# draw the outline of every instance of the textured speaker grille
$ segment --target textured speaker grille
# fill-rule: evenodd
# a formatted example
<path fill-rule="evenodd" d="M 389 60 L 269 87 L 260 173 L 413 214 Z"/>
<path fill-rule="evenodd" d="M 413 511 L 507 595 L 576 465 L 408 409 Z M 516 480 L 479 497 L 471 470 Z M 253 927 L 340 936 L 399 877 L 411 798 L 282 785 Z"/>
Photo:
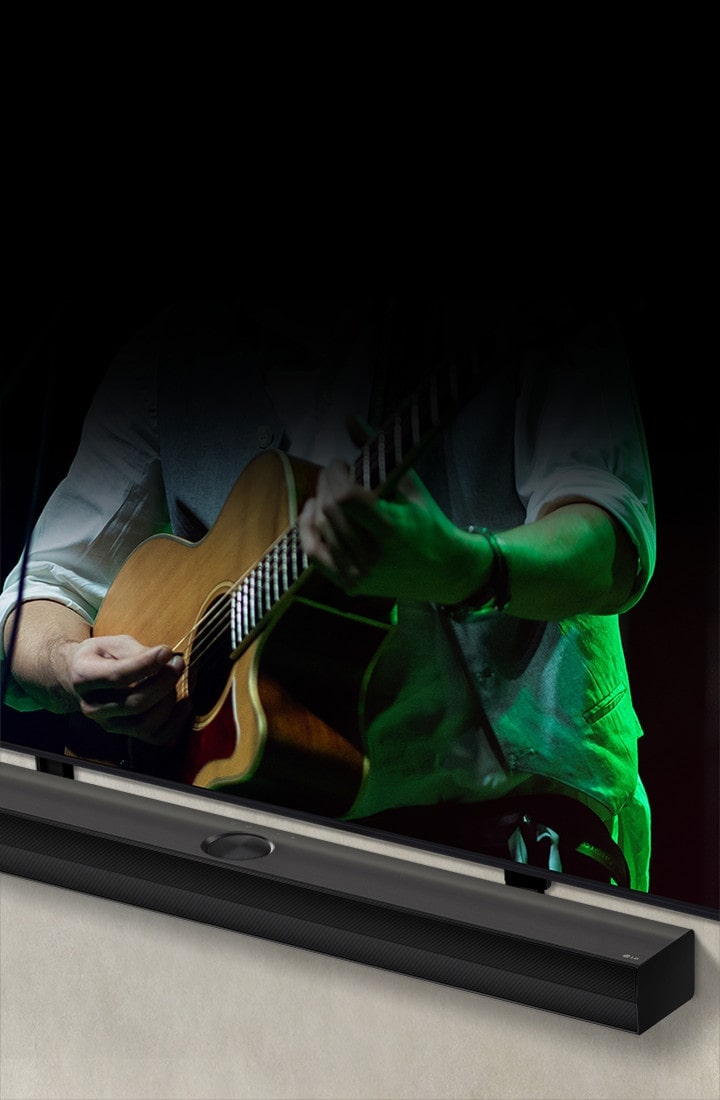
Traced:
<path fill-rule="evenodd" d="M 3 844 L 1 869 L 61 885 L 330 954 L 616 1026 L 635 1031 L 636 971 L 627 965 L 389 905 L 260 873 L 254 869 L 218 864 L 9 813 L 0 813 L 0 834 Z"/>

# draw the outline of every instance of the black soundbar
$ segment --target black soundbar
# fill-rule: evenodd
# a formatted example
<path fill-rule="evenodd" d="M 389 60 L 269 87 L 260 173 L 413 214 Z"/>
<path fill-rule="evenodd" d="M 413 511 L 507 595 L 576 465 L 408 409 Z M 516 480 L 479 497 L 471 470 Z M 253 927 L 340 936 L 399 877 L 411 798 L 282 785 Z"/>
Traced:
<path fill-rule="evenodd" d="M 0 765 L 0 871 L 310 950 L 640 1034 L 691 999 L 694 992 L 694 931 L 514 887 L 341 844 L 241 822 L 236 819 L 10 765 Z"/>

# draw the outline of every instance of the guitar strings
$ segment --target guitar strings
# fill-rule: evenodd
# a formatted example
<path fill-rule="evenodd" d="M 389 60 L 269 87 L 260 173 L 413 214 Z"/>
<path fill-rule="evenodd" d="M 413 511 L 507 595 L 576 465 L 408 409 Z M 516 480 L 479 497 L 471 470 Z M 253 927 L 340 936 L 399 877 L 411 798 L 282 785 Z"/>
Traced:
<path fill-rule="evenodd" d="M 196 664 L 229 628 L 233 617 L 232 598 L 254 577 L 261 575 L 269 569 L 275 569 L 272 579 L 279 594 L 266 609 L 255 607 L 250 610 L 257 616 L 248 631 L 241 630 L 240 644 L 247 639 L 300 578 L 307 567 L 305 556 L 301 551 L 302 569 L 298 570 L 298 550 L 291 547 L 289 553 L 284 554 L 283 561 L 286 567 L 292 566 L 293 578 L 288 585 L 284 574 L 281 578 L 271 560 L 279 545 L 286 549 L 290 541 L 300 542 L 296 535 L 297 525 L 293 524 L 283 532 L 256 565 L 233 584 L 191 626 L 188 632 L 172 647 L 178 652 L 183 652 L 194 635 L 199 635 L 201 641 L 192 649 L 189 666 Z M 383 466 L 380 460 L 376 439 L 363 447 L 361 456 L 357 459 L 354 466 L 356 483 L 368 484 L 373 489 L 379 482 L 379 476 Z M 232 650 L 227 655 L 229 660 Z"/>
<path fill-rule="evenodd" d="M 262 572 L 271 568 L 271 559 L 280 545 L 285 551 L 291 539 L 294 547 L 283 559 L 285 567 L 292 563 L 294 576 L 288 585 L 285 575 L 281 584 L 276 571 L 272 576 L 278 596 L 269 600 L 269 606 L 263 607 L 261 586 L 254 589 L 255 606 L 249 609 L 255 618 L 247 631 L 242 623 L 237 646 L 228 648 L 227 659 L 262 626 L 270 613 L 309 569 L 307 557 L 300 551 L 301 568 L 298 568 L 298 548 L 297 525 L 293 524 L 282 533 L 256 565 L 229 587 L 191 626 L 188 632 L 177 641 L 173 649 L 184 654 L 194 635 L 200 639 L 192 649 L 180 682 L 188 686 L 191 668 L 197 666 L 225 633 L 231 631 L 234 613 L 233 599 L 254 577 L 263 576 L 266 591 L 269 582 Z M 388 464 L 396 472 L 407 464 L 413 450 L 418 447 L 425 432 L 439 425 L 438 407 L 439 403 L 438 378 L 433 378 L 425 388 L 428 401 L 425 408 L 429 415 L 429 426 L 421 415 L 419 393 L 413 394 L 406 408 L 388 419 L 378 433 L 364 445 L 353 467 L 355 482 L 373 490 L 384 485 Z M 453 405 L 458 399 L 458 379 L 452 367 L 446 379 Z M 387 455 L 387 443 L 392 443 L 391 455 Z"/>
<path fill-rule="evenodd" d="M 309 569 L 306 555 L 299 548 L 297 525 L 293 524 L 282 533 L 256 565 L 229 587 L 191 626 L 187 633 L 176 642 L 173 649 L 184 653 L 194 635 L 200 639 L 192 649 L 181 682 L 189 680 L 190 670 L 203 659 L 225 632 L 230 631 L 233 619 L 233 598 L 256 577 L 263 577 L 266 585 L 256 587 L 254 593 L 254 605 L 248 608 L 248 615 L 252 614 L 254 622 L 241 623 L 236 650 L 256 632 L 270 613 Z M 370 487 L 377 485 L 381 465 L 377 449 L 373 442 L 363 448 L 363 454 L 357 459 L 354 467 L 356 482 L 367 483 L 365 475 L 369 474 Z M 262 596 L 269 586 L 264 574 L 270 573 L 270 587 L 279 593 L 276 597 L 271 597 L 265 607 Z M 283 575 L 278 574 L 278 562 L 272 560 L 281 545 L 283 549 Z M 228 661 L 234 649 L 230 647 L 227 654 Z"/>
<path fill-rule="evenodd" d="M 252 578 L 270 573 L 270 587 L 279 593 L 276 597 L 271 595 L 268 606 L 264 606 L 263 595 L 267 594 L 268 580 L 262 587 L 256 586 L 254 607 L 248 609 L 248 614 L 252 613 L 255 621 L 247 623 L 248 629 L 241 623 L 239 643 L 235 650 L 254 633 L 273 609 L 303 575 L 307 567 L 307 560 L 304 554 L 298 554 L 299 541 L 296 534 L 297 526 L 292 524 L 277 539 L 255 566 L 235 582 L 213 602 L 209 609 L 194 622 L 187 633 L 177 641 L 173 649 L 183 653 L 194 635 L 199 637 L 199 641 L 192 649 L 186 675 L 191 667 L 199 662 L 231 626 L 233 619 L 233 599 Z M 277 570 L 277 551 L 280 546 L 288 550 L 282 557 L 284 568 L 282 576 Z M 231 647 L 227 654 L 228 661 L 234 651 Z"/>

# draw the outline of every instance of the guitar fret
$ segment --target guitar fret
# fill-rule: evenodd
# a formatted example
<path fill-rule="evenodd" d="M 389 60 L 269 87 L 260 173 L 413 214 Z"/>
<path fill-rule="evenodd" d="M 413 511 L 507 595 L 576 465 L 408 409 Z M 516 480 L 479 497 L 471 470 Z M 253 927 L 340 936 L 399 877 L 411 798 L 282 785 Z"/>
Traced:
<path fill-rule="evenodd" d="M 300 576 L 302 572 L 309 567 L 309 559 L 300 546 L 298 537 L 297 528 L 294 528 L 294 535 L 298 556 L 298 566 L 296 575 L 296 579 Z"/>
<path fill-rule="evenodd" d="M 244 631 L 242 617 L 242 602 L 243 590 L 242 584 L 231 592 L 231 651 L 235 649 L 244 638 Z"/>
<path fill-rule="evenodd" d="M 237 647 L 242 635 L 242 631 L 238 621 L 239 593 L 235 591 L 231 593 L 231 654 Z"/>
<path fill-rule="evenodd" d="M 378 441 L 374 439 L 372 449 L 372 464 L 371 487 L 374 491 L 384 481 L 384 477 L 381 476 L 380 469 L 380 455 L 378 445 Z"/>
<path fill-rule="evenodd" d="M 397 457 L 395 443 L 395 434 L 393 433 L 385 436 L 385 452 L 388 466 L 391 470 L 396 468 L 399 464 L 399 461 Z"/>
<path fill-rule="evenodd" d="M 279 572 L 279 544 L 276 544 L 273 549 L 272 554 L 273 565 L 272 574 L 274 585 L 274 601 L 277 602 L 280 598 L 281 593 L 280 589 Z"/>
<path fill-rule="evenodd" d="M 259 564 L 259 568 L 255 575 L 254 596 L 254 608 L 255 618 L 254 625 L 257 626 L 262 618 L 262 579 L 261 575 L 262 571 L 262 560 Z"/>
<path fill-rule="evenodd" d="M 241 631 L 243 638 L 246 636 L 249 631 L 248 588 L 248 580 L 243 581 L 241 590 L 242 594 L 241 615 Z"/>
<path fill-rule="evenodd" d="M 255 594 L 256 622 L 259 623 L 263 617 L 264 580 L 263 582 L 264 570 L 264 561 L 261 559 L 258 563 L 256 569 L 256 589 Z"/>
<path fill-rule="evenodd" d="M 378 478 L 379 484 L 384 483 L 387 477 L 386 456 L 385 452 L 386 440 L 385 432 L 381 428 L 376 439 L 376 447 L 378 459 Z"/>
<path fill-rule="evenodd" d="M 298 546 L 297 529 L 293 526 L 292 533 L 292 579 L 294 583 L 298 576 Z"/>
<path fill-rule="evenodd" d="M 394 419 L 394 434 L 393 438 L 394 446 L 394 465 L 399 466 L 402 461 L 403 449 L 402 444 L 403 442 L 401 417 L 396 415 Z"/>
<path fill-rule="evenodd" d="M 371 480 L 370 459 L 370 448 L 366 443 L 362 448 L 363 479 L 362 483 L 364 487 L 368 489 L 372 488 Z"/>

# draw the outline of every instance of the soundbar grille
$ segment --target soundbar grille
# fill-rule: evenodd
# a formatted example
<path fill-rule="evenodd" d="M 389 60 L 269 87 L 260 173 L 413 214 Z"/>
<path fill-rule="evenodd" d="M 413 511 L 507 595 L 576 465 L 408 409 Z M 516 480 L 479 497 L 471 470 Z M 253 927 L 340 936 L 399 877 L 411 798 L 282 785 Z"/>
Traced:
<path fill-rule="evenodd" d="M 562 948 L 370 900 L 267 875 L 246 867 L 230 867 L 94 834 L 9 813 L 0 813 L 0 831 L 5 847 L 2 869 L 19 874 L 17 850 L 42 857 L 42 879 L 53 882 L 53 861 L 90 868 L 91 885 L 82 871 L 83 890 L 118 898 L 118 891 L 103 885 L 103 876 L 112 875 L 195 896 L 192 910 L 179 906 L 176 913 L 332 954 L 377 963 L 377 958 L 363 958 L 361 948 L 348 952 L 347 935 L 386 944 L 392 951 L 392 968 L 431 977 L 412 960 L 421 952 L 424 960 L 430 955 L 443 962 L 443 982 L 533 1004 L 542 986 L 544 998 L 556 999 L 555 1010 L 597 1019 L 598 1002 L 607 998 L 607 1023 L 632 1027 L 636 976 L 633 967 L 603 958 L 591 958 Z M 398 950 L 406 956 L 406 964 L 398 967 Z M 140 890 L 133 903 L 144 904 Z M 55 876 L 61 886 L 64 876 Z M 283 924 L 272 918 L 287 918 Z"/>

